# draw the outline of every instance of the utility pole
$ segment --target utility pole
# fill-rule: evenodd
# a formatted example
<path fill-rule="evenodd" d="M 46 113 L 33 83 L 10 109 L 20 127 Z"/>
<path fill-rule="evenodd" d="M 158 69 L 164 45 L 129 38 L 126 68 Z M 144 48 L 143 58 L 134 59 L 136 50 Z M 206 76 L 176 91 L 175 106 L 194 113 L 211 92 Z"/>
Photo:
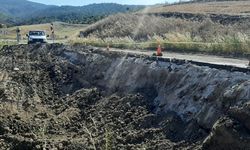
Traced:
<path fill-rule="evenodd" d="M 53 43 L 54 43 L 55 37 L 54 29 L 54 25 L 55 24 L 51 23 L 51 28 L 50 26 L 51 31 L 51 35 Z"/>
<path fill-rule="evenodd" d="M 20 43 L 20 39 L 21 35 L 20 34 L 20 30 L 18 26 L 16 30 L 16 35 L 17 43 L 19 44 Z"/>

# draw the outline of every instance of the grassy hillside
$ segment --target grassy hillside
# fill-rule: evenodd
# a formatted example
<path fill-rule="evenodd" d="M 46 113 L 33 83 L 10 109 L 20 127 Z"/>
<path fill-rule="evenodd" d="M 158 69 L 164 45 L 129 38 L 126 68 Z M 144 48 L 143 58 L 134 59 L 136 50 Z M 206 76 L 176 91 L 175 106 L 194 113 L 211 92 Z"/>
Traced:
<path fill-rule="evenodd" d="M 208 19 L 202 22 L 196 21 L 190 21 L 182 19 L 170 18 L 161 17 L 157 16 L 141 15 L 135 14 L 121 14 L 117 15 L 111 16 L 88 27 L 79 34 L 83 37 L 87 37 L 89 36 L 102 38 L 115 37 L 128 37 L 134 40 L 145 40 L 149 39 L 154 36 L 159 36 L 170 41 L 176 42 L 179 41 L 186 41 L 209 42 L 222 42 L 225 37 L 236 37 L 240 34 L 250 33 L 250 22 L 239 23 L 234 25 L 230 25 L 226 26 L 218 23 L 215 23 Z M 247 37 L 249 35 L 243 35 Z"/>
<path fill-rule="evenodd" d="M 108 15 L 117 13 L 122 12 L 122 13 L 134 11 L 138 10 L 144 7 L 141 6 L 125 5 L 116 4 L 112 3 L 104 3 L 102 4 L 94 4 L 78 7 L 69 6 L 53 7 L 42 10 L 37 12 L 30 17 L 32 18 L 20 23 L 25 24 L 43 23 L 47 22 L 60 21 L 69 23 L 80 24 L 89 24 L 97 21 Z"/>
<path fill-rule="evenodd" d="M 76 6 L 65 6 L 48 8 L 44 10 L 40 11 L 33 15 L 33 16 L 37 17 L 38 16 L 55 16 L 59 15 L 76 13 L 80 14 L 84 14 L 88 16 L 105 15 L 107 15 L 119 12 L 126 12 L 141 9 L 139 8 L 143 8 L 142 6 L 132 5 L 123 5 L 112 3 L 102 3 L 98 4 L 92 4 L 84 6 L 74 7 Z"/>
<path fill-rule="evenodd" d="M 156 6 L 163 10 L 157 9 L 155 7 L 147 8 L 143 11 L 139 13 L 114 15 L 104 19 L 88 27 L 80 33 L 82 39 L 76 39 L 75 41 L 79 43 L 83 42 L 95 45 L 101 45 L 105 46 L 108 43 L 113 46 L 121 48 L 134 48 L 151 49 L 156 47 L 159 42 L 168 50 L 190 52 L 204 52 L 220 54 L 238 54 L 243 55 L 250 52 L 250 16 L 239 17 L 243 12 L 247 13 L 246 10 L 250 10 L 249 2 L 244 2 L 220 2 L 202 3 L 182 4 L 167 6 Z M 210 13 L 216 15 L 196 15 L 196 13 L 202 13 L 201 9 L 205 13 Z M 170 15 L 158 15 L 164 13 L 173 13 Z M 245 5 L 237 9 L 240 5 Z M 246 6 L 249 9 L 245 9 Z"/>
<path fill-rule="evenodd" d="M 201 42 L 213 42 L 217 41 L 223 37 L 229 36 L 234 37 L 240 33 L 245 34 L 248 38 L 250 34 L 250 13 L 249 11 L 249 16 L 247 10 L 250 11 L 250 5 L 250 1 L 230 1 L 226 2 L 206 2 L 177 4 L 173 5 L 157 6 L 148 7 L 141 11 L 131 14 L 124 14 L 114 15 L 104 19 L 90 26 L 81 32 L 81 36 L 85 37 L 92 36 L 101 38 L 114 37 L 129 37 L 135 40 L 144 40 L 155 35 L 163 37 L 168 39 L 168 34 L 175 34 L 190 35 L 189 39 Z M 196 13 L 207 13 L 216 14 L 211 17 L 211 15 L 196 15 Z M 165 13 L 170 13 L 170 15 L 157 15 L 160 14 L 164 14 Z M 244 16 L 240 17 L 244 12 Z M 237 16 L 231 15 L 227 14 L 234 14 Z"/>
<path fill-rule="evenodd" d="M 77 36 L 78 35 L 80 30 L 84 29 L 87 25 L 70 24 L 59 22 L 55 22 L 54 24 L 54 28 L 57 40 L 58 39 L 65 39 L 69 38 L 73 36 Z M 22 39 L 27 37 L 25 36 L 28 32 L 30 30 L 42 30 L 46 31 L 46 33 L 50 35 L 50 24 L 39 24 L 37 25 L 29 25 L 17 26 L 20 28 L 21 32 Z M 16 28 L 18 27 L 12 27 L 5 29 L 1 29 L 7 31 L 7 33 L 6 35 L 2 34 L 0 34 L 0 39 L 15 39 L 16 37 Z"/>
<path fill-rule="evenodd" d="M 238 14 L 245 15 L 250 15 L 250 1 L 223 1 L 221 2 L 208 2 L 190 3 L 182 4 L 168 5 L 164 5 L 153 7 L 147 10 L 147 13 L 165 13 L 174 12 L 189 13 L 208 14 L 235 14 L 240 15 Z"/>
<path fill-rule="evenodd" d="M 0 6 L 0 13 L 4 14 L 8 16 L 12 17 L 12 24 L 16 25 L 31 24 L 35 24 L 48 23 L 58 21 L 76 24 L 81 24 L 92 23 L 97 21 L 108 15 L 113 14 L 120 12 L 129 12 L 138 10 L 144 7 L 143 6 L 129 5 L 122 5 L 111 3 L 94 4 L 83 6 L 76 7 L 74 6 L 53 6 L 36 3 L 25 0 L 0 0 L 1 5 Z"/>
<path fill-rule="evenodd" d="M 51 7 L 51 6 L 38 3 L 32 2 L 25 0 L 0 0 L 0 12 L 1 12 L 7 15 L 14 17 L 27 17 L 33 14 L 37 11 Z"/>
<path fill-rule="evenodd" d="M 2 28 L 2 26 L 6 25 L 14 23 L 13 22 L 12 18 L 13 20 L 13 18 L 10 17 L 5 14 L 1 13 L 0 14 L 0 28 Z"/>

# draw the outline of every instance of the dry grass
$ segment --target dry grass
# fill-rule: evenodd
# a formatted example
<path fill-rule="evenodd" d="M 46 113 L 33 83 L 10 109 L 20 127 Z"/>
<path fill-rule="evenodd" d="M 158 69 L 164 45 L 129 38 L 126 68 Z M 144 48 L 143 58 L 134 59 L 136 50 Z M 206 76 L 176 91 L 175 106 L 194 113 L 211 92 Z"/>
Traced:
<path fill-rule="evenodd" d="M 240 39 L 233 39 L 229 37 L 224 41 L 226 42 L 219 42 L 207 43 L 201 42 L 187 41 L 179 42 L 170 41 L 161 37 L 157 36 L 154 36 L 149 40 L 141 42 L 135 41 L 132 39 L 128 37 L 122 38 L 105 38 L 103 39 L 91 37 L 85 38 L 77 38 L 69 40 L 68 42 L 73 45 L 75 44 L 79 44 L 90 45 L 98 47 L 107 47 L 108 45 L 113 48 L 126 49 L 131 49 L 156 50 L 157 47 L 159 43 L 160 43 L 164 51 L 184 52 L 187 53 L 201 53 L 214 54 L 225 55 L 242 56 L 244 57 L 249 55 L 250 53 L 250 39 L 249 39 L 245 41 L 240 41 Z M 185 34 L 181 36 L 185 37 Z"/>
<path fill-rule="evenodd" d="M 77 43 L 83 43 L 98 46 L 106 47 L 108 43 L 113 47 L 119 48 L 140 49 L 155 49 L 159 40 L 165 48 L 169 50 L 188 52 L 197 52 L 219 54 L 237 54 L 244 55 L 250 53 L 250 22 L 246 19 L 242 19 L 239 21 L 231 21 L 228 17 L 228 21 L 223 24 L 219 21 L 225 19 L 223 14 L 238 14 L 250 15 L 250 1 L 231 1 L 229 2 L 217 2 L 195 3 L 160 6 L 156 6 L 151 8 L 147 8 L 138 13 L 130 14 L 120 14 L 111 16 L 100 21 L 88 27 L 80 33 L 81 39 L 72 39 L 68 42 L 72 44 Z M 167 12 L 189 13 L 205 14 L 222 14 L 218 21 L 211 21 L 210 15 L 204 15 L 205 18 L 196 20 L 197 15 L 194 15 L 187 19 L 171 17 L 169 18 L 161 16 L 148 15 L 147 13 L 164 13 Z"/>
<path fill-rule="evenodd" d="M 15 41 L 4 40 L 0 40 L 0 51 L 1 49 L 4 45 L 14 45 L 18 43 Z"/>
<path fill-rule="evenodd" d="M 138 49 L 155 49 L 159 40 L 164 48 L 168 50 L 186 52 L 192 52 L 220 54 L 237 54 L 244 55 L 250 53 L 250 22 L 239 22 L 235 24 L 227 25 L 222 25 L 222 24 L 213 22 L 209 19 L 202 21 L 195 21 L 173 18 L 168 18 L 138 14 L 120 14 L 111 16 L 88 27 L 79 34 L 85 38 L 77 39 L 72 39 L 68 42 L 72 44 L 77 43 L 83 43 L 95 46 L 107 47 L 108 42 L 113 47 L 117 48 Z"/>
<path fill-rule="evenodd" d="M 55 22 L 54 24 L 54 28 L 57 39 L 63 39 L 68 38 L 72 36 L 77 36 L 81 30 L 88 26 L 86 25 L 70 24 L 59 22 Z M 50 28 L 50 24 L 40 24 L 36 25 L 29 25 L 19 26 L 19 27 L 21 31 L 21 36 L 22 38 L 26 38 L 25 34 L 26 35 L 30 30 L 42 30 L 46 31 L 47 34 L 49 34 L 51 33 Z M 4 29 L 0 29 L 0 30 L 4 30 L 7 31 L 7 35 L 0 34 L 0 39 L 15 39 L 16 37 L 16 31 L 17 27 L 9 27 L 11 28 Z"/>
<path fill-rule="evenodd" d="M 223 25 L 212 21 L 209 18 L 202 21 L 197 21 L 190 19 L 166 18 L 158 16 L 146 15 L 137 13 L 135 14 L 121 14 L 110 16 L 87 27 L 84 25 L 72 25 L 57 23 L 55 27 L 58 38 L 65 39 L 66 35 L 71 37 L 67 38 L 69 44 L 83 43 L 96 46 L 106 47 L 108 43 L 113 47 L 119 48 L 138 49 L 155 49 L 159 40 L 165 48 L 169 50 L 188 52 L 199 52 L 223 54 L 243 54 L 250 53 L 250 21 L 240 21 L 235 23 Z M 237 2 L 216 2 L 198 3 L 164 6 L 159 6 L 145 9 L 143 13 L 164 12 L 207 13 L 220 14 L 233 14 L 248 13 L 250 6 L 250 1 L 239 1 Z M 29 30 L 41 28 L 45 30 L 49 30 L 49 24 L 42 25 L 24 26 L 20 27 L 23 35 Z M 9 38 L 15 38 L 15 28 L 9 28 Z M 82 39 L 77 37 L 80 30 Z"/>
<path fill-rule="evenodd" d="M 159 6 L 154 7 L 148 10 L 150 11 L 147 12 L 152 13 L 156 13 L 175 12 L 192 13 L 215 14 L 238 14 L 236 15 L 243 14 L 250 14 L 250 1 L 225 1 L 223 2 L 218 2 L 194 3 L 182 4 Z"/>
<path fill-rule="evenodd" d="M 85 37 L 111 38 L 120 38 L 129 37 L 137 41 L 143 41 L 150 40 L 151 37 L 156 35 L 164 38 L 169 41 L 178 42 L 215 42 L 224 42 L 225 38 L 230 37 L 237 37 L 240 35 L 244 38 L 248 38 L 250 34 L 250 22 L 239 23 L 232 25 L 222 25 L 218 23 L 215 23 L 208 19 L 202 22 L 196 21 L 192 21 L 181 19 L 160 17 L 144 15 L 128 14 L 121 14 L 117 15 L 111 16 L 88 27 L 80 33 Z"/>

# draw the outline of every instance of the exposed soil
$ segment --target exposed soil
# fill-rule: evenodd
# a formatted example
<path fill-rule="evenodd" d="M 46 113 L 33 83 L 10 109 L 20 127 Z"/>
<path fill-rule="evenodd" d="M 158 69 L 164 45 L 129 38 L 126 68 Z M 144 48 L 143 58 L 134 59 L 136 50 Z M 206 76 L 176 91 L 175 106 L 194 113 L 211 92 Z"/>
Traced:
<path fill-rule="evenodd" d="M 181 64 L 154 60 L 154 58 L 142 55 L 133 55 L 116 52 L 107 52 L 89 47 L 76 46 L 72 47 L 58 44 L 42 45 L 23 45 L 4 47 L 0 52 L 0 149 L 38 149 L 67 149 L 71 150 L 76 149 L 120 149 L 210 149 L 250 149 L 250 131 L 249 114 L 250 86 L 249 75 L 245 73 L 222 70 L 190 64 Z"/>
<path fill-rule="evenodd" d="M 250 21 L 250 15 L 246 15 L 244 16 L 240 15 L 236 15 L 218 14 L 197 14 L 191 13 L 173 12 L 170 12 L 166 13 L 149 13 L 149 15 L 162 16 L 168 18 L 177 18 L 184 19 L 192 21 L 201 21 L 199 22 L 209 19 L 213 22 L 222 24 L 223 25 L 231 25 L 243 23 L 246 23 Z"/>

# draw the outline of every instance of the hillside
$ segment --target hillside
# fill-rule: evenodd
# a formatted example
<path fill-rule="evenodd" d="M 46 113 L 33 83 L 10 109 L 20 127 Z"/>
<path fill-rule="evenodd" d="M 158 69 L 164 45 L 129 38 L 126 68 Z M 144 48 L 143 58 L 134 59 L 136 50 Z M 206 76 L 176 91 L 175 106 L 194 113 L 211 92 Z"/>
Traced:
<path fill-rule="evenodd" d="M 112 3 L 101 3 L 99 4 L 90 4 L 90 5 L 75 7 L 77 6 L 65 6 L 48 8 L 38 12 L 32 16 L 35 16 L 33 17 L 42 16 L 54 16 L 66 14 L 73 14 L 75 13 L 84 14 L 88 16 L 104 15 L 108 15 L 114 13 L 120 12 L 124 12 L 136 10 L 142 8 L 142 6 L 130 5 L 123 5 Z"/>
<path fill-rule="evenodd" d="M 168 50 L 184 52 L 193 52 L 214 54 L 219 55 L 236 56 L 239 54 L 243 56 L 250 53 L 249 44 L 250 46 L 250 15 L 242 15 L 240 9 L 237 10 L 227 8 L 226 5 L 235 4 L 229 7 L 235 8 L 243 4 L 250 10 L 249 2 L 238 2 L 221 2 L 182 4 L 148 7 L 142 11 L 129 14 L 123 14 L 113 15 L 95 23 L 79 32 L 82 39 L 76 40 L 76 43 L 88 43 L 97 46 L 101 45 L 106 46 L 108 42 L 112 46 L 117 48 L 138 49 L 155 49 L 159 40 L 164 47 Z M 196 11 L 195 6 L 200 6 L 196 9 L 205 11 L 210 4 L 214 9 L 209 12 L 211 13 L 204 13 Z M 194 8 L 190 9 L 179 9 L 188 5 Z M 221 14 L 223 5 L 225 7 L 224 11 L 225 14 Z M 161 11 L 155 7 L 163 8 Z M 241 10 L 243 11 L 248 10 L 243 8 Z M 213 7 L 217 4 L 218 7 Z M 158 10 L 157 12 L 152 10 Z"/>
<path fill-rule="evenodd" d="M 1 5 L 0 6 L 0 13 L 13 18 L 13 24 L 18 25 L 27 24 L 50 23 L 48 22 L 60 21 L 70 23 L 75 23 L 73 24 L 79 23 L 83 24 L 96 22 L 96 21 L 101 19 L 105 16 L 116 13 L 123 12 L 121 13 L 135 11 L 143 8 L 143 6 L 129 5 L 122 5 L 111 3 L 94 4 L 83 6 L 75 7 L 77 6 L 54 6 L 41 4 L 32 2 L 25 0 L 0 0 Z M 0 23 L 4 22 L 0 20 Z"/>
<path fill-rule="evenodd" d="M 237 15 L 250 15 L 250 1 L 224 1 L 220 2 L 205 2 L 189 3 L 170 5 L 163 5 L 150 8 L 146 10 L 146 13 L 171 13 L 176 12 L 183 13 L 202 14 L 218 14 Z"/>
<path fill-rule="evenodd" d="M 223 25 L 219 23 L 212 22 L 209 18 L 203 21 L 192 21 L 173 17 L 167 18 L 160 16 L 145 15 L 133 14 L 121 14 L 117 15 L 114 15 L 100 21 L 88 27 L 79 34 L 83 37 L 87 37 L 89 36 L 102 38 L 115 37 L 128 37 L 137 40 L 146 40 L 152 37 L 157 35 L 174 42 L 181 41 L 193 41 L 191 40 L 202 42 L 213 42 L 224 39 L 222 37 L 232 36 L 233 37 L 239 33 L 250 33 L 250 28 L 248 28 L 250 22 L 240 22 L 236 24 L 232 25 Z"/>
<path fill-rule="evenodd" d="M 220 40 L 227 36 L 234 37 L 239 33 L 245 34 L 248 38 L 250 34 L 250 15 L 241 16 L 244 11 L 246 15 L 248 10 L 250 10 L 250 1 L 231 1 L 229 2 L 205 2 L 189 3 L 170 5 L 148 7 L 138 12 L 131 14 L 120 14 L 111 16 L 100 21 L 90 26 L 81 32 L 81 37 L 86 37 L 91 36 L 103 38 L 110 37 L 127 37 L 138 40 L 146 39 L 150 36 L 158 35 L 171 40 L 178 38 L 180 39 L 206 42 L 212 42 Z"/>
<path fill-rule="evenodd" d="M 121 12 L 122 13 L 134 11 L 141 9 L 144 6 L 128 5 L 123 5 L 112 3 L 103 3 L 101 4 L 92 4 L 84 6 L 78 7 L 70 6 L 52 7 L 42 10 L 39 11 L 32 15 L 30 19 L 24 21 L 23 24 L 41 23 L 57 21 L 61 21 L 69 23 L 82 23 L 87 24 L 95 22 L 101 19 L 105 16 Z"/>
<path fill-rule="evenodd" d="M 13 19 L 15 18 L 12 18 L 6 15 L 7 14 L 0 13 L 0 24 L 1 24 L 0 28 L 4 25 L 12 24 L 14 21 Z"/>
<path fill-rule="evenodd" d="M 0 0 L 0 12 L 13 17 L 22 17 L 20 18 L 31 16 L 29 15 L 33 14 L 38 11 L 44 9 L 51 7 L 51 6 L 38 3 L 32 2 L 25 0 Z"/>

